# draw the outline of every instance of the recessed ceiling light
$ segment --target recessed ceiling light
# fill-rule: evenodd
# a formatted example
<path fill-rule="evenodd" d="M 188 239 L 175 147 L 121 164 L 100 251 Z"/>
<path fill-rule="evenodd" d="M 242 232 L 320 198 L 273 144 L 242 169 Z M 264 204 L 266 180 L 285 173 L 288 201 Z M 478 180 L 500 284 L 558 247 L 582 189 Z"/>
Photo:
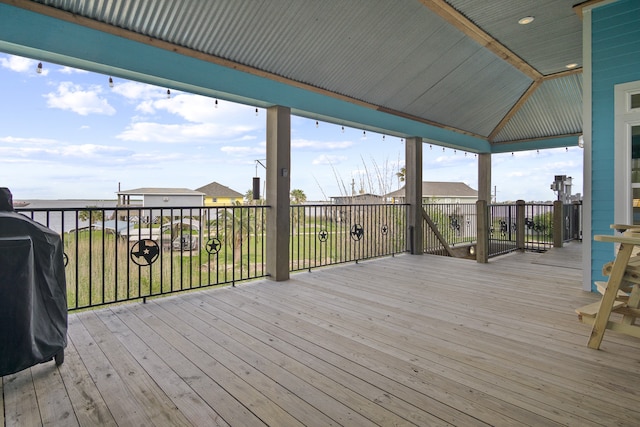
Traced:
<path fill-rule="evenodd" d="M 565 66 L 568 69 L 572 69 L 577 67 L 579 65 L 576 63 L 570 63 Z"/>
<path fill-rule="evenodd" d="M 529 24 L 534 21 L 535 18 L 532 16 L 527 16 L 518 20 L 518 23 L 522 25 L 526 25 Z"/>

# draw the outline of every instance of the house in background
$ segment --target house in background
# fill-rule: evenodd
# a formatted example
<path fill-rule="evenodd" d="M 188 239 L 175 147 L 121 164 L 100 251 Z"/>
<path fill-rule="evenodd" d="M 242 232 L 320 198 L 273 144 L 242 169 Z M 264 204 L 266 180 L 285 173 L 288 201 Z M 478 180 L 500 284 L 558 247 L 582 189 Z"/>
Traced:
<path fill-rule="evenodd" d="M 367 204 L 383 204 L 385 199 L 381 196 L 369 193 L 364 193 L 351 196 L 331 196 L 332 204 L 339 205 Z"/>
<path fill-rule="evenodd" d="M 244 196 L 240 193 L 228 187 L 216 182 L 212 182 L 195 190 L 204 194 L 204 206 L 228 206 L 243 202 Z"/>
<path fill-rule="evenodd" d="M 461 182 L 442 182 L 422 181 L 422 199 L 423 203 L 433 202 L 444 203 L 466 203 L 470 204 L 475 203 L 478 199 L 478 192 L 470 187 L 466 184 Z M 405 186 L 393 192 L 386 194 L 383 198 L 392 203 L 405 203 Z"/>
<path fill-rule="evenodd" d="M 161 208 L 182 207 L 199 207 L 204 205 L 204 193 L 184 188 L 140 188 L 131 190 L 117 191 L 118 200 L 117 207 L 157 207 Z"/>

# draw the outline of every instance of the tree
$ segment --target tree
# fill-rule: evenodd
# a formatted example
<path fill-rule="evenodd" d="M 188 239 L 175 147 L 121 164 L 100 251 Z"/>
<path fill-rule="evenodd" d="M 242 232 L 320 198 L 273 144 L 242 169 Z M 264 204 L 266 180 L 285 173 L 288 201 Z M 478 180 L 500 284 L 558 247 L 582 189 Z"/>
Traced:
<path fill-rule="evenodd" d="M 292 189 L 290 195 L 290 199 L 293 204 L 301 204 L 305 202 L 306 202 L 307 198 L 303 190 L 299 189 Z"/>
<path fill-rule="evenodd" d="M 395 173 L 401 183 L 405 181 L 406 171 L 406 167 L 402 167 L 399 172 Z"/>

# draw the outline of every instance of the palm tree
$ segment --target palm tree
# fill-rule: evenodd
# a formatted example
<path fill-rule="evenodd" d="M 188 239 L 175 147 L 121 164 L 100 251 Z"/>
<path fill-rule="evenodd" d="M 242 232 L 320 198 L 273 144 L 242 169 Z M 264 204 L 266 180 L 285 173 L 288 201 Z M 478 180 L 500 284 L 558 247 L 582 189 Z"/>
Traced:
<path fill-rule="evenodd" d="M 295 204 L 301 204 L 305 202 L 306 202 L 307 198 L 303 190 L 299 189 L 292 189 L 290 193 L 290 198 L 292 203 Z"/>
<path fill-rule="evenodd" d="M 397 178 L 398 176 L 399 182 L 404 182 L 405 180 L 406 171 L 406 167 L 402 167 L 398 173 L 396 173 Z"/>

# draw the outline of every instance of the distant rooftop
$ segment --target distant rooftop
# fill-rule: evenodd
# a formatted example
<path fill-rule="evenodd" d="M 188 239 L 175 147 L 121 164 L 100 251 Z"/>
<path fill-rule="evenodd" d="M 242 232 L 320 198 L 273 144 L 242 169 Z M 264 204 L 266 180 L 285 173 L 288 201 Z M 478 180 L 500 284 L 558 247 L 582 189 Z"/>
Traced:
<path fill-rule="evenodd" d="M 196 190 L 192 190 L 184 188 L 136 188 L 138 189 L 126 190 L 117 192 L 118 195 L 199 195 L 201 196 L 205 194 Z"/>
<path fill-rule="evenodd" d="M 212 182 L 195 190 L 203 193 L 207 196 L 215 198 L 223 197 L 236 198 L 244 198 L 243 194 L 240 193 L 232 189 L 217 182 Z"/>
<path fill-rule="evenodd" d="M 445 182 L 423 181 L 422 184 L 422 197 L 473 197 L 478 198 L 478 192 L 462 182 Z M 405 197 L 405 186 L 384 196 L 388 198 L 393 197 L 397 198 L 401 197 Z"/>

